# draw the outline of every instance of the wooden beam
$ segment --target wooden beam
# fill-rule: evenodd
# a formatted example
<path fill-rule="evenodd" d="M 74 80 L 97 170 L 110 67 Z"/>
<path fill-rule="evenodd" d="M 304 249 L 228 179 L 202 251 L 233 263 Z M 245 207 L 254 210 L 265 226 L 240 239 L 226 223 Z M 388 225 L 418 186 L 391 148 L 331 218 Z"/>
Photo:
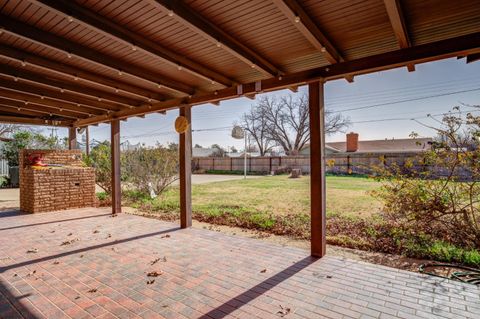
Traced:
<path fill-rule="evenodd" d="M 400 48 L 404 49 L 405 48 L 411 47 L 411 42 L 408 33 L 408 31 L 403 13 L 401 6 L 400 0 L 384 0 L 386 10 L 393 30 L 399 44 Z M 414 64 L 408 64 L 407 67 L 408 71 L 411 72 L 415 71 L 415 67 Z"/>
<path fill-rule="evenodd" d="M 261 85 L 264 92 L 272 91 L 323 79 L 332 80 L 343 78 L 347 75 L 355 75 L 381 71 L 405 66 L 410 63 L 416 64 L 480 52 L 480 32 L 463 36 L 398 50 L 349 61 L 303 71 L 263 80 Z M 236 86 L 208 93 L 193 95 L 191 99 L 172 99 L 147 106 L 141 106 L 135 109 L 116 112 L 107 117 L 103 116 L 77 121 L 79 126 L 104 122 L 113 117 L 123 118 L 173 109 L 186 105 L 197 105 L 235 98 L 239 97 Z M 255 94 L 255 82 L 242 84 L 242 94 Z"/>
<path fill-rule="evenodd" d="M 186 71 L 208 81 L 214 81 L 225 86 L 231 86 L 234 81 L 225 76 L 200 63 L 194 61 L 178 53 L 163 46 L 158 42 L 150 40 L 135 33 L 127 28 L 117 24 L 105 17 L 87 9 L 78 4 L 73 1 L 67 0 L 40 0 L 35 2 L 40 5 L 61 14 L 74 19 L 75 21 L 94 29 L 99 32 L 117 41 L 120 41 L 133 48 L 141 50 L 153 57 L 159 58 L 168 63 L 177 67 L 181 66 Z"/>
<path fill-rule="evenodd" d="M 121 174 L 120 169 L 120 121 L 117 119 L 110 121 L 111 125 L 111 169 L 112 195 L 112 216 L 121 213 L 121 182 L 120 178 Z"/>
<path fill-rule="evenodd" d="M 68 146 L 69 150 L 77 149 L 77 131 L 76 127 L 69 127 L 68 132 Z"/>
<path fill-rule="evenodd" d="M 325 34 L 320 29 L 313 19 L 309 16 L 303 7 L 299 4 L 297 0 L 272 0 L 278 8 L 297 28 L 304 37 L 318 50 L 324 53 L 327 60 L 332 64 L 344 61 L 343 57 Z"/>
<path fill-rule="evenodd" d="M 191 106 L 185 106 L 180 108 L 179 115 L 185 117 L 189 123 L 187 131 L 179 135 L 179 149 L 180 191 L 180 210 L 181 228 L 187 228 L 192 226 L 192 213 L 191 190 L 191 157 L 192 148 L 191 115 Z"/>
<path fill-rule="evenodd" d="M 24 117 L 10 116 L 0 115 L 0 123 L 23 124 L 33 125 L 50 126 L 68 127 L 72 125 L 72 122 L 68 121 L 56 120 L 52 120 L 33 118 Z"/>
<path fill-rule="evenodd" d="M 277 76 L 283 73 L 281 70 L 266 58 L 262 56 L 247 46 L 230 34 L 214 24 L 191 8 L 182 1 L 174 0 L 150 0 L 151 3 L 160 7 L 165 11 L 173 13 L 173 17 L 188 25 L 193 30 L 211 41 L 213 45 L 219 46 L 235 56 L 249 65 L 270 76 Z"/>
<path fill-rule="evenodd" d="M 467 65 L 469 63 L 475 62 L 480 60 L 480 53 L 475 53 L 477 54 L 471 54 L 466 56 L 466 61 Z"/>
<path fill-rule="evenodd" d="M 96 64 L 102 67 L 106 67 L 119 72 L 123 72 L 142 80 L 150 82 L 155 85 L 159 84 L 165 87 L 178 92 L 189 94 L 194 94 L 195 90 L 189 86 L 172 79 L 167 78 L 162 75 L 117 59 L 99 52 L 77 43 L 55 35 L 11 18 L 0 13 L 0 25 L 4 30 L 19 37 L 56 50 L 63 52 L 66 56 L 70 55 L 75 56 Z"/>
<path fill-rule="evenodd" d="M 309 83 L 309 113 L 310 135 L 310 162 L 311 214 L 311 255 L 315 257 L 323 257 L 326 252 L 326 194 L 325 171 L 325 117 L 324 94 L 324 83 L 320 81 Z"/>
<path fill-rule="evenodd" d="M 89 116 L 107 114 L 107 113 L 95 109 L 91 109 L 71 103 L 67 103 L 59 101 L 45 97 L 44 98 L 22 92 L 19 92 L 8 89 L 0 88 L 0 96 L 6 98 L 13 100 L 19 101 L 27 105 L 31 104 L 35 104 L 44 106 L 54 108 L 61 112 L 64 110 L 75 112 Z M 79 118 L 83 118 L 80 115 Z"/>
<path fill-rule="evenodd" d="M 10 77 L 15 77 L 23 79 L 36 84 L 40 84 L 43 86 L 49 86 L 57 89 L 64 89 L 87 97 L 96 99 L 100 98 L 107 101 L 116 103 L 116 105 L 127 107 L 141 105 L 143 101 L 140 101 L 124 97 L 120 95 L 107 92 L 93 88 L 84 86 L 78 84 L 78 78 L 76 83 L 71 83 L 63 79 L 56 79 L 52 77 L 47 77 L 43 74 L 39 74 L 26 69 L 15 68 L 9 65 L 0 65 L 0 74 L 6 75 Z"/>
<path fill-rule="evenodd" d="M 78 68 L 40 56 L 15 48 L 0 44 L 0 55 L 11 60 L 21 63 L 30 64 L 45 70 L 53 72 L 57 74 L 70 76 L 73 78 L 77 77 L 96 85 L 100 85 L 116 93 L 121 91 L 143 98 L 150 98 L 159 101 L 165 100 L 166 96 L 157 92 L 140 87 L 121 81 L 114 79 Z"/>

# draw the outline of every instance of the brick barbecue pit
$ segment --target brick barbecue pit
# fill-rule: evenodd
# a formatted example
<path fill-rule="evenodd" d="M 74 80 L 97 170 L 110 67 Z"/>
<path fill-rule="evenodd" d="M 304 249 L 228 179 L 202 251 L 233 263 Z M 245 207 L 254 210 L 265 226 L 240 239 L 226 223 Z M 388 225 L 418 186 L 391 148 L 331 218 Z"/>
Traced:
<path fill-rule="evenodd" d="M 84 207 L 90 207 L 95 205 L 95 169 L 90 167 L 85 167 L 81 159 L 82 154 L 80 150 L 21 150 L 19 157 L 20 183 L 20 209 L 25 212 L 32 213 L 45 212 Z M 42 162 L 52 166 L 40 167 L 34 168 L 32 160 L 40 157 Z"/>

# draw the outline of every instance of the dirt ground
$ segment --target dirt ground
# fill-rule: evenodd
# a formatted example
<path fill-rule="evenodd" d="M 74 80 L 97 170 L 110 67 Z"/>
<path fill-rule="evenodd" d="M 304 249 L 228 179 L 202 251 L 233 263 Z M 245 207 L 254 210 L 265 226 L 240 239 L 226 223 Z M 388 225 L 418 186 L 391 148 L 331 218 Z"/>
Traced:
<path fill-rule="evenodd" d="M 345 248 L 331 245 L 327 245 L 327 254 L 340 257 L 367 262 L 410 271 L 417 272 L 420 265 L 429 261 L 425 260 L 409 258 L 397 255 L 393 255 Z M 310 249 L 310 243 L 306 240 L 299 240 L 284 236 L 277 236 L 269 233 L 228 226 L 214 225 L 208 223 L 200 222 L 193 220 L 193 227 L 207 229 L 213 231 L 221 232 L 228 235 L 235 236 L 239 236 L 264 240 L 285 246 L 290 246 L 308 250 Z M 156 218 L 153 216 L 148 216 L 130 207 L 123 207 L 122 210 L 126 213 L 141 215 L 151 218 Z"/>

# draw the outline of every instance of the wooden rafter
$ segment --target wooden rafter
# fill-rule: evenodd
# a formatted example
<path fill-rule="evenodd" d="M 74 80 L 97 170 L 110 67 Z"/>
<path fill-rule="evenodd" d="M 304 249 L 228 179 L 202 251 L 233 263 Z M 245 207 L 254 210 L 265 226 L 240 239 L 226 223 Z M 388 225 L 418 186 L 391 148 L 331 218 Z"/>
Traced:
<path fill-rule="evenodd" d="M 111 102 L 99 100 L 100 101 L 71 93 L 61 89 L 53 89 L 44 87 L 40 87 L 22 82 L 17 79 L 13 79 L 8 80 L 4 78 L 0 77 L 0 87 L 6 88 L 20 92 L 36 95 L 40 97 L 48 97 L 57 100 L 75 104 L 80 104 L 87 108 L 99 110 L 103 112 L 110 111 L 118 111 L 126 108 Z"/>
<path fill-rule="evenodd" d="M 401 67 L 410 64 L 421 63 L 458 56 L 480 53 L 480 32 L 449 39 L 375 55 L 355 60 L 348 61 L 318 68 L 285 75 L 281 78 L 277 77 L 260 81 L 262 89 L 265 92 L 303 84 L 320 79 L 331 80 L 342 78 L 348 75 L 362 74 Z M 159 102 L 149 106 L 141 106 L 135 109 L 116 112 L 108 116 L 80 120 L 76 122 L 77 127 L 104 122 L 112 118 L 123 118 L 177 108 L 185 104 L 196 105 L 234 98 L 239 96 L 236 88 L 226 88 L 215 92 L 195 95 L 190 99 L 171 99 L 163 102 Z M 254 82 L 242 85 L 242 95 L 255 93 L 256 84 Z"/>
<path fill-rule="evenodd" d="M 143 51 L 154 57 L 159 58 L 173 65 L 182 67 L 184 70 L 202 78 L 208 81 L 213 81 L 221 84 L 225 86 L 231 86 L 234 82 L 227 77 L 211 69 L 184 56 L 162 46 L 157 42 L 148 39 L 139 35 L 120 25 L 116 24 L 112 21 L 69 0 L 39 0 L 34 2 L 49 9 L 66 16 L 70 17 L 83 24 L 96 30 L 109 37 Z"/>
<path fill-rule="evenodd" d="M 58 126 L 67 127 L 72 125 L 72 122 L 68 121 L 51 120 L 34 118 L 22 117 L 10 116 L 0 115 L 0 123 L 24 124 L 34 125 L 51 126 Z"/>
<path fill-rule="evenodd" d="M 321 31 L 319 27 L 307 13 L 303 7 L 295 0 L 272 0 L 278 8 L 297 28 L 308 41 L 318 50 L 324 53 L 327 60 L 332 64 L 344 61 L 343 57 L 341 55 L 325 34 Z"/>
<path fill-rule="evenodd" d="M 411 42 L 408 33 L 407 27 L 401 6 L 400 0 L 384 0 L 385 6 L 392 28 L 397 39 L 399 45 L 401 49 L 407 48 L 411 46 Z M 415 71 L 415 65 L 411 64 L 406 66 L 410 72 Z"/>
<path fill-rule="evenodd" d="M 17 100 L 13 100 L 1 97 L 0 98 L 0 104 L 6 107 L 12 108 L 12 112 L 17 113 L 23 113 L 24 110 L 33 111 L 44 114 L 53 115 L 74 119 L 88 117 L 81 113 L 69 111 L 70 110 L 64 110 L 60 111 L 56 108 L 41 105 L 32 103 L 26 105 L 25 102 L 21 102 Z"/>
<path fill-rule="evenodd" d="M 71 76 L 73 78 L 77 77 L 88 82 L 105 87 L 116 93 L 120 90 L 142 98 L 150 98 L 159 101 L 163 100 L 167 97 L 154 91 L 150 91 L 140 87 L 114 79 L 113 79 L 62 63 L 39 56 L 25 51 L 0 44 L 0 55 L 11 60 L 17 61 L 21 63 L 30 64 L 48 71 L 63 75 Z"/>
<path fill-rule="evenodd" d="M 45 77 L 45 75 L 41 75 L 26 69 L 15 68 L 11 66 L 0 64 L 0 74 L 6 75 L 23 79 L 31 82 L 49 86 L 58 89 L 62 89 L 70 91 L 96 99 L 101 98 L 101 99 L 120 104 L 126 107 L 142 105 L 142 102 L 121 96 L 106 92 L 93 88 L 80 85 L 76 83 L 71 83 L 64 80 L 57 79 L 50 77 Z"/>
<path fill-rule="evenodd" d="M 265 74 L 272 76 L 281 75 L 281 70 L 266 58 L 262 56 L 210 21 L 187 6 L 183 1 L 177 0 L 150 0 L 150 2 L 173 14 L 173 17 L 178 19 L 183 23 L 187 25 L 196 32 L 212 41 L 212 45 L 217 45 L 227 50 L 250 66 L 254 66 Z"/>
<path fill-rule="evenodd" d="M 127 63 L 121 61 L 112 57 L 96 51 L 72 41 L 66 39 L 53 34 L 31 26 L 11 18 L 0 13 L 0 26 L 6 31 L 19 37 L 56 50 L 63 52 L 68 56 L 75 56 L 94 63 L 100 66 L 109 68 L 120 73 L 123 72 L 142 80 L 150 82 L 155 85 L 161 85 L 175 91 L 188 94 L 194 94 L 195 90 L 189 86 L 172 79 L 167 78 L 162 75 L 140 67 Z"/>
<path fill-rule="evenodd" d="M 54 108 L 58 110 L 67 110 L 87 115 L 101 115 L 107 113 L 94 109 L 88 108 L 71 103 L 67 103 L 55 100 L 48 98 L 42 98 L 35 95 L 29 94 L 22 92 L 0 88 L 0 96 L 10 99 L 22 102 L 27 105 L 28 104 L 36 104 L 50 107 Z"/>

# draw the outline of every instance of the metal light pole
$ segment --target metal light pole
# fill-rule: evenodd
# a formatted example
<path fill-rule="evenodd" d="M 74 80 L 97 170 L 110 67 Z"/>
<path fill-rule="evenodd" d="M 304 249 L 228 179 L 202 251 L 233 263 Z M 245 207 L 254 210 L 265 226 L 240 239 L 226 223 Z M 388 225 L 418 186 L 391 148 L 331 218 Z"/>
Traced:
<path fill-rule="evenodd" d="M 245 143 L 244 154 L 244 179 L 246 179 L 247 175 L 247 133 L 244 129 L 244 139 Z"/>

